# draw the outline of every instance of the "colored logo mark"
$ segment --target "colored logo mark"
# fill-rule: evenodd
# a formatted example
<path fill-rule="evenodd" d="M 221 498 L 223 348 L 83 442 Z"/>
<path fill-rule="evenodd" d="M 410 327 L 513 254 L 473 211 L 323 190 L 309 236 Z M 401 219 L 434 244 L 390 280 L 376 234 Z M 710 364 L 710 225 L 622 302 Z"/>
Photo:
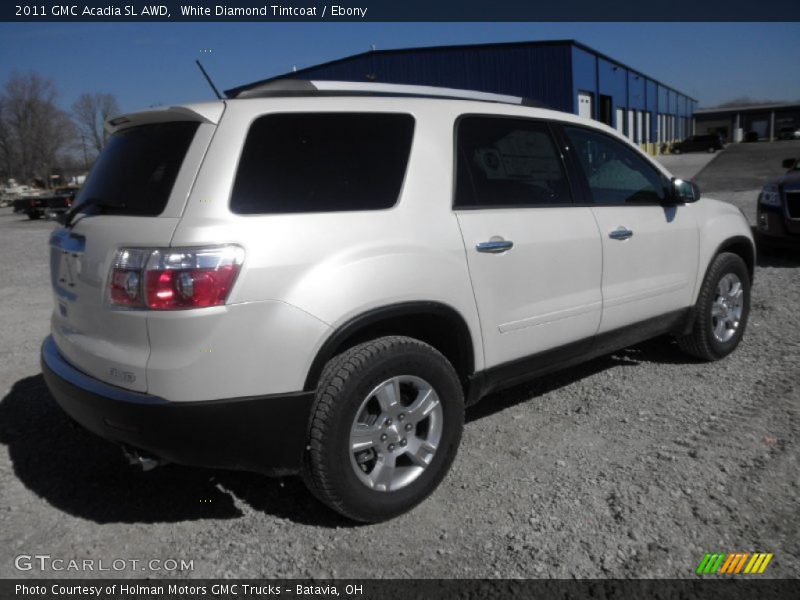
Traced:
<path fill-rule="evenodd" d="M 773 553 L 748 553 L 706 553 L 703 559 L 696 570 L 696 574 L 760 574 L 764 572 L 767 566 L 773 557 Z"/>

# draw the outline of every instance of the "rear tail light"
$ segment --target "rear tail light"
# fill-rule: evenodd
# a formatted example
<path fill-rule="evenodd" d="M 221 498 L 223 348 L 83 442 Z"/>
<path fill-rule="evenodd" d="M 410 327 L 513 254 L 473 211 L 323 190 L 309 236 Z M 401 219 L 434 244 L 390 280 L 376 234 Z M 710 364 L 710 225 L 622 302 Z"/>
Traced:
<path fill-rule="evenodd" d="M 158 249 L 124 248 L 117 251 L 109 279 L 109 298 L 112 305 L 134 308 L 147 308 L 155 310 L 171 310 L 196 308 L 221 305 L 225 303 L 239 272 L 244 256 L 244 251 L 240 246 L 227 245 L 203 248 L 174 248 Z"/>

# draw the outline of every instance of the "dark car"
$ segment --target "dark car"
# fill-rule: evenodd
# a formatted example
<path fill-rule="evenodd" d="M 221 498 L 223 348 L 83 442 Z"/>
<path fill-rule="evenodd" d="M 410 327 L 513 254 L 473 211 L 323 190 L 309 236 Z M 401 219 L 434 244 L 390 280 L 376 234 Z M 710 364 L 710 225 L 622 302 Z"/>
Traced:
<path fill-rule="evenodd" d="M 754 131 L 749 131 L 745 133 L 743 142 L 748 143 L 755 143 L 759 141 L 759 136 L 758 132 Z"/>
<path fill-rule="evenodd" d="M 34 220 L 42 217 L 61 214 L 66 212 L 72 205 L 79 188 L 70 186 L 71 187 L 58 188 L 52 196 L 47 196 L 25 197 L 13 201 L 14 213 L 25 213 L 29 219 Z"/>
<path fill-rule="evenodd" d="M 758 198 L 757 225 L 757 231 L 762 242 L 769 244 L 782 243 L 800 244 L 800 159 L 791 158 L 783 161 L 782 166 L 788 170 L 786 174 L 765 184 Z"/>
<path fill-rule="evenodd" d="M 715 152 L 724 148 L 721 138 L 718 134 L 709 134 L 707 135 L 693 135 L 680 142 L 676 143 L 672 148 L 672 153 L 677 154 L 687 152 L 698 152 L 702 151 L 709 152 Z"/>
<path fill-rule="evenodd" d="M 788 127 L 782 127 L 779 131 L 777 136 L 778 140 L 793 140 L 800 139 L 800 126 L 792 126 Z"/>

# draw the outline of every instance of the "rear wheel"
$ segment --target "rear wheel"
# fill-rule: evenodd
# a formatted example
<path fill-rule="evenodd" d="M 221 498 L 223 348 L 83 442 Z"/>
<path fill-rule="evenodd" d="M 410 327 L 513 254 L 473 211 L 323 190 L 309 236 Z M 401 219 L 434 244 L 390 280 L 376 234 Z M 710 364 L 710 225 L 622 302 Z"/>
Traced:
<path fill-rule="evenodd" d="M 40 219 L 41 215 L 38 211 L 32 211 L 27 213 L 30 220 L 35 220 Z"/>
<path fill-rule="evenodd" d="M 709 361 L 721 359 L 731 353 L 738 345 L 744 333 L 750 309 L 750 276 L 744 261 L 738 255 L 731 253 L 721 253 L 713 261 L 706 274 L 695 309 L 695 320 L 691 333 L 678 339 L 679 347 L 688 354 Z"/>
<path fill-rule="evenodd" d="M 332 359 L 323 371 L 312 413 L 304 477 L 309 488 L 322 502 L 351 519 L 366 522 L 382 521 L 405 512 L 426 498 L 439 484 L 449 470 L 458 447 L 463 427 L 464 400 L 461 385 L 453 368 L 444 356 L 427 344 L 408 337 L 384 337 L 355 347 Z"/>

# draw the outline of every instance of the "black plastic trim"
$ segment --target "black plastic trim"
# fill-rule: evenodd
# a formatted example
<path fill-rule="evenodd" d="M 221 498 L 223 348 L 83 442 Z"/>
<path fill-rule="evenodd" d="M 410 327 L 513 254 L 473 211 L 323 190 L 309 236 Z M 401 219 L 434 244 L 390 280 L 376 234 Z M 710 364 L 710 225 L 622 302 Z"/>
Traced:
<path fill-rule="evenodd" d="M 470 378 L 470 388 L 467 395 L 467 405 L 473 404 L 485 395 L 535 378 L 630 346 L 664 334 L 682 335 L 691 324 L 694 315 L 693 307 L 675 311 L 637 323 L 526 357 L 498 365 L 474 374 Z"/>
<path fill-rule="evenodd" d="M 270 475 L 297 473 L 301 468 L 306 442 L 306 431 L 314 394 L 306 392 L 194 402 L 174 402 L 108 385 L 90 377 L 71 366 L 60 354 L 52 337 L 48 337 L 42 345 L 41 364 L 44 378 L 53 396 L 62 409 L 86 429 L 108 440 L 143 451 L 162 459 L 182 465 L 254 471 Z"/>
<path fill-rule="evenodd" d="M 461 315 L 453 308 L 441 303 L 430 301 L 419 301 L 394 304 L 371 309 L 349 320 L 328 337 L 318 352 L 310 368 L 305 381 L 304 390 L 308 392 L 315 390 L 325 364 L 333 357 L 347 340 L 358 336 L 360 332 L 383 321 L 400 317 L 431 316 L 445 318 L 453 327 L 453 333 L 456 337 L 457 345 L 461 354 L 459 362 L 464 368 L 467 376 L 474 371 L 474 353 L 472 339 L 469 328 Z"/>
<path fill-rule="evenodd" d="M 725 240 L 719 244 L 715 251 L 712 255 L 712 259 L 722 252 L 729 251 L 730 248 L 743 244 L 746 244 L 750 249 L 751 255 L 749 260 L 745 260 L 752 284 L 754 277 L 754 270 L 757 258 L 757 253 L 754 241 L 745 236 L 735 236 Z M 710 266 L 710 262 L 706 267 L 706 273 Z M 705 273 L 704 271 L 703 277 L 705 277 Z"/>

